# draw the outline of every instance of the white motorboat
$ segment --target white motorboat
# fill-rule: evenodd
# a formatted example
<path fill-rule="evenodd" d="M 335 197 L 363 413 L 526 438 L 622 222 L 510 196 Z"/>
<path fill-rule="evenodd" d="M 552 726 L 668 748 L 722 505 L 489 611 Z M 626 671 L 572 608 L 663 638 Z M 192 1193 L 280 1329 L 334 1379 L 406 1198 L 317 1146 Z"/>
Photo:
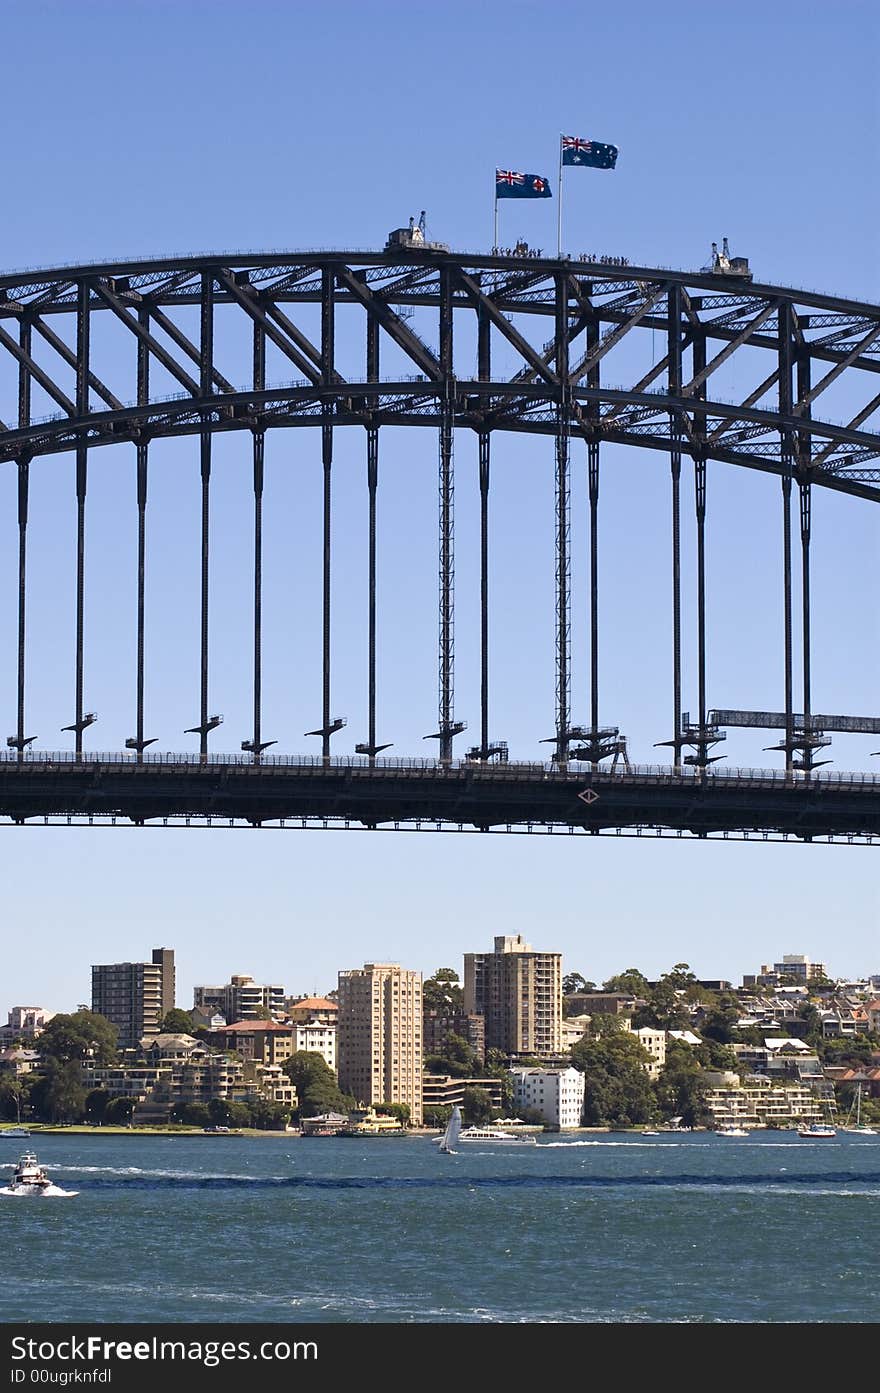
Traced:
<path fill-rule="evenodd" d="M 728 1125 L 717 1128 L 716 1131 L 718 1136 L 737 1138 L 748 1137 L 749 1133 L 746 1129 L 733 1125 Z"/>
<path fill-rule="evenodd" d="M 49 1188 L 52 1184 L 43 1167 L 39 1164 L 36 1154 L 32 1152 L 25 1152 L 20 1157 L 10 1183 L 10 1189 L 15 1192 L 22 1191 L 37 1194 L 42 1193 Z"/>
<path fill-rule="evenodd" d="M 14 1126 L 0 1129 L 0 1139 L 8 1138 L 9 1139 L 17 1139 L 28 1138 L 32 1135 L 29 1129 L 21 1126 Z"/>
<path fill-rule="evenodd" d="M 538 1145 L 535 1136 L 503 1130 L 499 1128 L 472 1126 L 460 1132 L 458 1139 L 459 1143 L 470 1142 L 513 1145 Z"/>

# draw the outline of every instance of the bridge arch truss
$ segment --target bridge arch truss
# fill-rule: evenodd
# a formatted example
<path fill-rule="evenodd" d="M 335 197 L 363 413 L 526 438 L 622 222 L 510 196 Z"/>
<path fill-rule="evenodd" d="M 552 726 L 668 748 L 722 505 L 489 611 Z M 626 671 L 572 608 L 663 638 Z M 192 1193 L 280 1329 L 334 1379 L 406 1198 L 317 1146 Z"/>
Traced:
<path fill-rule="evenodd" d="M 398 250 L 384 252 L 236 253 L 67 267 L 0 276 L 0 401 L 16 404 L 0 423 L 0 460 L 18 473 L 18 603 L 17 720 L 0 775 L 0 810 L 15 820 L 52 813 L 133 811 L 146 817 L 206 810 L 184 790 L 157 804 L 123 792 L 90 803 L 73 784 L 94 761 L 83 746 L 93 715 L 84 707 L 85 544 L 90 452 L 113 443 L 133 446 L 138 517 L 137 663 L 134 728 L 125 758 L 144 770 L 170 767 L 149 753 L 144 701 L 145 559 L 151 442 L 171 436 L 197 436 L 201 483 L 199 758 L 195 773 L 218 767 L 212 759 L 209 632 L 212 443 L 219 432 L 244 432 L 253 441 L 254 553 L 253 727 L 242 754 L 256 772 L 275 767 L 261 721 L 262 519 L 265 436 L 276 428 L 312 427 L 319 432 L 323 477 L 322 694 L 320 771 L 338 770 L 330 744 L 341 723 L 332 715 L 331 608 L 334 439 L 339 427 L 361 427 L 365 435 L 369 520 L 367 735 L 349 769 L 388 773 L 376 733 L 376 515 L 382 426 L 430 427 L 438 441 L 438 708 L 432 793 L 403 816 L 431 819 L 442 778 L 465 773 L 477 789 L 514 788 L 506 747 L 490 741 L 488 546 L 492 447 L 500 432 L 525 432 L 555 441 L 556 577 L 556 706 L 552 758 L 541 777 L 569 788 L 558 808 L 551 798 L 535 821 L 596 829 L 639 825 L 638 797 L 614 813 L 609 791 L 571 803 L 571 781 L 593 788 L 628 766 L 625 737 L 599 720 L 598 574 L 600 455 L 604 443 L 664 452 L 669 458 L 672 650 L 670 778 L 729 791 L 736 781 L 710 777 L 725 723 L 779 729 L 788 787 L 799 789 L 801 811 L 831 785 L 818 770 L 828 728 L 880 734 L 880 719 L 818 716 L 811 703 L 810 502 L 817 487 L 880 503 L 880 306 L 728 276 L 632 266 L 616 261 Z M 784 690 L 774 713 L 709 711 L 707 702 L 705 570 L 706 477 L 710 460 L 776 475 L 780 481 Z M 28 506 L 30 471 L 41 458 L 68 451 L 76 457 L 76 657 L 72 761 L 54 761 L 66 777 L 34 789 L 48 759 L 33 748 L 26 720 Z M 481 687 L 479 738 L 460 762 L 454 742 L 466 729 L 455 713 L 454 440 L 463 429 L 475 435 L 479 450 Z M 571 717 L 571 455 L 582 444 L 587 456 L 590 518 L 590 720 L 578 727 Z M 858 813 L 798 818 L 786 811 L 762 813 L 746 798 L 731 819 L 718 812 L 657 812 L 661 825 L 700 831 L 762 829 L 869 834 L 880 828 L 873 779 L 858 780 Z M 693 461 L 698 634 L 695 719 L 682 711 L 682 459 Z M 466 820 L 484 826 L 529 822 L 525 807 L 479 795 L 466 807 Z M 223 373 L 229 335 L 245 346 L 253 370 L 243 386 Z M 716 389 L 732 362 L 748 358 L 750 388 L 732 401 Z M 651 368 L 632 375 L 627 348 L 650 332 Z M 385 804 L 377 793 L 362 822 L 391 822 L 409 802 Z M 92 351 L 98 326 L 114 325 L 113 359 Z M 800 569 L 800 649 L 795 655 L 792 572 Z M 358 371 L 338 349 L 343 312 L 346 340 L 361 343 Z M 334 786 L 333 806 L 341 816 L 359 808 Z M 306 799 L 296 814 L 321 817 L 321 799 Z M 848 404 L 845 420 L 831 419 L 840 400 Z"/>

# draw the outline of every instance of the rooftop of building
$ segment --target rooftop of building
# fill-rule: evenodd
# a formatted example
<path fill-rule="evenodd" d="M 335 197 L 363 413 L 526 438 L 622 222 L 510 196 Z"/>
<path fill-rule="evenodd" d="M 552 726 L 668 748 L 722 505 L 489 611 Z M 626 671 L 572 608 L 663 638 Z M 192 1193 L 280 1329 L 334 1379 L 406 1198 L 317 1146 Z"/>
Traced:
<path fill-rule="evenodd" d="M 213 1033 L 223 1034 L 233 1032 L 238 1034 L 253 1033 L 265 1033 L 274 1031 L 279 1032 L 291 1033 L 294 1028 L 291 1024 L 280 1023 L 267 1019 L 260 1020 L 248 1019 L 217 1027 Z"/>

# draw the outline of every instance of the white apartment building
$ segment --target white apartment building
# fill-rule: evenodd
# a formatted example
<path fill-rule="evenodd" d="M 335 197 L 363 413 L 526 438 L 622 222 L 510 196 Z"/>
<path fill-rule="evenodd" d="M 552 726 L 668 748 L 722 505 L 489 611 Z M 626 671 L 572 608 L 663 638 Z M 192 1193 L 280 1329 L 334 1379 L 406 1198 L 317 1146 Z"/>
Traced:
<path fill-rule="evenodd" d="M 649 1026 L 633 1029 L 629 1019 L 623 1019 L 621 1023 L 622 1028 L 636 1037 L 641 1045 L 652 1058 L 644 1063 L 644 1069 L 652 1081 L 658 1077 L 666 1062 L 667 1031 Z M 692 1043 L 699 1043 L 698 1037 L 692 1036 Z"/>
<path fill-rule="evenodd" d="M 332 1070 L 337 1070 L 337 1026 L 314 1022 L 303 1024 L 297 1024 L 291 1027 L 294 1035 L 294 1050 L 319 1053 Z"/>
<path fill-rule="evenodd" d="M 652 1081 L 658 1078 L 666 1062 L 666 1030 L 646 1026 L 631 1031 L 651 1057 L 650 1062 L 645 1064 L 645 1070 Z"/>
<path fill-rule="evenodd" d="M 706 1105 L 714 1126 L 734 1124 L 759 1127 L 771 1124 L 781 1125 L 804 1121 L 811 1122 L 821 1121 L 823 1116 L 823 1104 L 809 1088 L 798 1084 L 775 1087 L 767 1080 L 752 1076 L 742 1085 L 733 1085 L 711 1089 L 706 1096 Z"/>
<path fill-rule="evenodd" d="M 513 1082 L 515 1107 L 533 1109 L 539 1112 L 548 1126 L 557 1130 L 567 1130 L 580 1127 L 585 1091 L 585 1077 L 582 1071 L 569 1067 L 562 1069 L 513 1069 L 509 1071 Z"/>

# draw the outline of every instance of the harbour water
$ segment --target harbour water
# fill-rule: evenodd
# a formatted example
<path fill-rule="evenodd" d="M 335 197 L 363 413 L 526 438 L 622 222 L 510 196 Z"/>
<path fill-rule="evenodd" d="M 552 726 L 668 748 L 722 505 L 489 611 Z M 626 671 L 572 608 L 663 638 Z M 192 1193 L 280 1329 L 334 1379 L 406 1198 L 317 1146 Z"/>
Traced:
<path fill-rule="evenodd" d="M 447 1157 L 426 1137 L 397 1139 L 34 1136 L 30 1143 L 56 1184 L 74 1195 L 42 1198 L 1 1195 L 0 1230 L 6 1270 L 2 1302 L 5 1322 L 627 1322 L 874 1322 L 880 1274 L 880 1138 L 847 1134 L 813 1142 L 787 1132 L 765 1132 L 734 1140 L 707 1134 L 542 1136 L 536 1148 L 465 1146 Z M 0 1187 L 6 1185 L 22 1144 L 8 1141 L 0 1152 Z"/>

